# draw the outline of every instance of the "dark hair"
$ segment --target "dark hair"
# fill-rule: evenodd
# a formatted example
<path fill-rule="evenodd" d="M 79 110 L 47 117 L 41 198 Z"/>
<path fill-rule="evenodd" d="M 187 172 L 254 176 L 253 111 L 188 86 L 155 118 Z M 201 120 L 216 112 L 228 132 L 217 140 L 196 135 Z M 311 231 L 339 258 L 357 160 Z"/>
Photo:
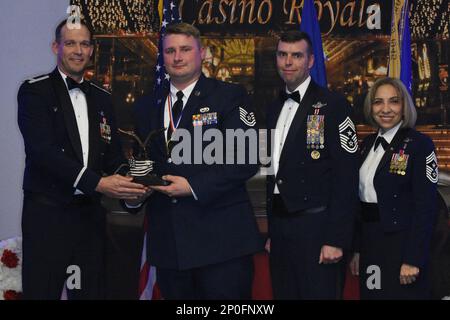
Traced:
<path fill-rule="evenodd" d="M 67 24 L 68 20 L 67 18 L 59 23 L 55 30 L 55 40 L 58 44 L 60 42 L 61 38 L 61 31 L 63 27 Z M 82 20 L 80 20 L 80 24 L 86 27 L 88 30 L 90 34 L 90 40 L 92 43 L 93 39 L 93 32 L 89 26 Z"/>
<path fill-rule="evenodd" d="M 312 42 L 308 34 L 304 32 L 297 30 L 290 30 L 282 33 L 280 36 L 278 43 L 281 42 L 292 43 L 297 42 L 303 40 L 308 44 L 308 53 L 312 56 L 313 52 Z"/>
<path fill-rule="evenodd" d="M 194 37 L 198 42 L 200 47 L 201 45 L 200 32 L 197 28 L 190 24 L 181 22 L 182 23 L 177 23 L 168 25 L 165 32 L 165 36 L 173 34 L 180 34 Z"/>

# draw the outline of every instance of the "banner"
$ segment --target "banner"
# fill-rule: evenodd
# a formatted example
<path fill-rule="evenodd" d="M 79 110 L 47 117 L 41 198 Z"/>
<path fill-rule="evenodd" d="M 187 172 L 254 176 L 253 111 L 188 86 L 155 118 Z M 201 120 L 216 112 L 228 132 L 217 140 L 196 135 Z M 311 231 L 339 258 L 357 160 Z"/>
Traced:
<path fill-rule="evenodd" d="M 389 48 L 389 57 L 388 76 L 394 78 L 400 79 L 411 93 L 412 82 L 411 61 L 411 40 L 409 24 L 409 0 L 394 0 L 391 27 L 391 36 Z"/>
<path fill-rule="evenodd" d="M 321 34 L 317 18 L 317 14 L 315 8 L 313 4 L 313 0 L 304 0 L 304 10 L 302 10 L 302 21 L 300 26 L 300 30 L 307 33 L 311 40 L 313 49 L 314 57 L 314 64 L 310 72 L 311 76 L 316 83 L 321 86 L 327 88 L 327 82 L 324 53 L 322 43 Z"/>
<path fill-rule="evenodd" d="M 388 73 L 389 77 L 400 78 L 400 42 L 399 25 L 402 15 L 402 9 L 404 5 L 405 0 L 394 0 L 393 7 L 392 19 L 391 24 L 391 34 L 389 54 L 389 71 Z"/>
<path fill-rule="evenodd" d="M 180 0 L 179 5 L 183 21 L 193 24 L 199 28 L 202 34 L 217 33 L 222 35 L 227 34 L 255 34 L 265 35 L 272 31 L 278 32 L 282 30 L 293 29 L 301 23 L 301 13 L 303 6 L 303 0 Z M 314 3 L 320 25 L 321 32 L 325 35 L 341 35 L 341 36 L 370 34 L 375 35 L 388 35 L 390 31 L 390 21 L 392 0 L 316 0 Z"/>

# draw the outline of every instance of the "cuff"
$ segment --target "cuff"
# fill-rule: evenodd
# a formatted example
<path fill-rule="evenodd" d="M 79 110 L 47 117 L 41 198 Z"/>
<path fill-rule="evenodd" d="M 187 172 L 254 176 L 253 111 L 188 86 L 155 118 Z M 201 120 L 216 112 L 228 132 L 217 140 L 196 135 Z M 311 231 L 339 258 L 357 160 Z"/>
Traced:
<path fill-rule="evenodd" d="M 85 194 L 91 195 L 95 194 L 96 191 L 95 191 L 101 178 L 101 176 L 91 170 L 87 169 L 88 170 L 85 170 L 78 182 L 75 188 L 80 190 Z"/>

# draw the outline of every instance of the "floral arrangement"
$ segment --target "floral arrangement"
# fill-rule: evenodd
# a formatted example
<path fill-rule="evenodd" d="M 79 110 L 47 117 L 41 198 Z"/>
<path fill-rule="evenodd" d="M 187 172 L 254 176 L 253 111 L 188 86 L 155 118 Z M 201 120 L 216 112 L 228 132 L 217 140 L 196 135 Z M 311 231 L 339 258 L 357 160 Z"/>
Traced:
<path fill-rule="evenodd" d="M 21 298 L 22 286 L 21 276 L 22 254 L 22 238 L 17 237 L 1 241 L 0 242 L 0 300 L 17 300 Z"/>

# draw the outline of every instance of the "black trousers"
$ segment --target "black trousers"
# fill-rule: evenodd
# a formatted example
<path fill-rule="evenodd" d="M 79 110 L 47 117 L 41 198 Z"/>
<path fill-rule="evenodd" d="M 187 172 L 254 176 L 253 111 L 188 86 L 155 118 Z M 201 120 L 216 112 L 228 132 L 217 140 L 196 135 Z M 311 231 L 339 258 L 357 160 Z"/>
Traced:
<path fill-rule="evenodd" d="M 373 204 L 363 204 L 361 232 L 360 263 L 360 295 L 362 300 L 392 300 L 399 299 L 403 300 L 426 299 L 430 299 L 430 279 L 428 266 L 420 269 L 420 273 L 415 282 L 405 285 L 400 284 L 399 276 L 402 263 L 402 256 L 403 246 L 408 230 L 404 230 L 397 232 L 388 233 L 384 232 L 382 225 L 379 220 L 378 207 Z M 379 272 L 380 280 L 379 287 L 373 285 L 377 283 L 375 277 L 374 266 Z"/>
<path fill-rule="evenodd" d="M 251 299 L 254 268 L 252 256 L 244 256 L 220 263 L 202 267 L 186 270 L 174 270 L 161 268 L 157 267 L 157 280 L 163 298 L 169 300 L 239 300 L 243 299 L 247 300 Z"/>
<path fill-rule="evenodd" d="M 66 205 L 61 205 L 46 197 L 27 194 L 24 199 L 22 218 L 23 250 L 22 280 L 23 286 L 23 298 L 29 300 L 56 300 L 60 298 L 66 280 L 69 276 L 71 285 L 81 283 L 81 288 L 67 289 L 68 299 L 104 299 L 104 276 L 105 214 L 99 203 L 90 201 L 76 202 Z M 80 279 L 77 279 L 77 270 L 79 270 Z M 69 266 L 76 266 L 73 270 L 68 269 Z"/>
<path fill-rule="evenodd" d="M 321 300 L 337 299 L 341 297 L 341 263 L 333 264 L 319 264 L 319 260 L 321 248 L 324 244 L 322 232 L 327 213 L 326 209 L 318 212 L 307 213 L 307 212 L 291 214 L 287 213 L 280 199 L 276 196 L 273 209 L 273 216 L 271 220 L 271 241 L 270 264 L 272 284 L 274 298 L 286 300 L 292 299 Z"/>

